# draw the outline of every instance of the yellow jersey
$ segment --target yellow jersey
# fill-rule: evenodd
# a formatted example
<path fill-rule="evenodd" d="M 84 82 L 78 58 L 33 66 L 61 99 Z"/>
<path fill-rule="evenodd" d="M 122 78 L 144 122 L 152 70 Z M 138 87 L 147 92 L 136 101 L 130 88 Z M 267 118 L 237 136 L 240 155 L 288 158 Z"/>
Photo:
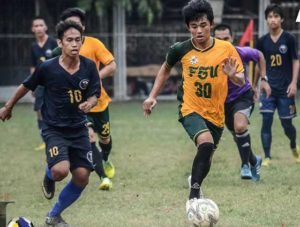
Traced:
<path fill-rule="evenodd" d="M 80 55 L 86 57 L 95 62 L 98 69 L 99 71 L 100 64 L 102 64 L 106 65 L 112 62 L 114 59 L 113 55 L 110 52 L 101 41 L 95 38 L 87 36 L 84 36 L 84 39 L 83 44 L 80 50 Z M 101 82 L 101 94 L 99 98 L 96 106 L 92 108 L 90 112 L 101 112 L 105 110 L 111 101 L 110 97 L 108 95 L 103 87 Z"/>
<path fill-rule="evenodd" d="M 170 48 L 166 58 L 166 67 L 170 69 L 172 67 L 178 62 L 180 61 L 182 68 L 182 81 L 179 87 L 177 97 L 180 103 L 179 108 L 179 116 L 180 118 L 194 112 L 215 125 L 219 127 L 224 127 L 224 104 L 227 96 L 228 84 L 228 76 L 222 71 L 222 65 L 225 59 L 229 57 L 236 59 L 237 71 L 239 73 L 244 71 L 243 64 L 238 53 L 232 44 L 226 41 L 215 39 L 210 47 L 202 51 L 196 48 L 193 44 L 191 39 L 182 42 L 176 43 Z"/>

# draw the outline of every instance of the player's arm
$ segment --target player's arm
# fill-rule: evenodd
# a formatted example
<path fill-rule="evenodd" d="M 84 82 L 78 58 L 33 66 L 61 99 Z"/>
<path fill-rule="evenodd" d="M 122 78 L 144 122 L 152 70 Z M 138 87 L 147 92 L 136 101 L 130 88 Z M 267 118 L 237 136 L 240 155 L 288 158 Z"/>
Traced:
<path fill-rule="evenodd" d="M 260 82 L 260 90 L 265 92 L 267 97 L 269 97 L 271 94 L 271 88 L 269 85 L 266 73 L 266 62 L 263 53 L 257 49 L 259 58 L 258 59 L 257 65 L 255 68 L 254 85 L 254 89 L 256 89 L 258 85 L 258 81 L 260 77 L 261 84 Z"/>
<path fill-rule="evenodd" d="M 224 72 L 233 83 L 239 86 L 243 86 L 245 84 L 245 80 L 244 73 L 242 72 L 237 72 L 237 67 L 236 62 L 237 60 L 230 57 L 226 58 L 222 66 Z"/>
<path fill-rule="evenodd" d="M 103 67 L 99 72 L 100 76 L 100 79 L 103 79 L 114 74 L 116 70 L 116 68 L 117 66 L 115 61 L 114 60 L 112 61 L 108 64 Z"/>
<path fill-rule="evenodd" d="M 293 72 L 292 79 L 292 80 L 289 86 L 288 87 L 287 92 L 287 96 L 290 97 L 294 97 L 296 95 L 297 91 L 297 84 L 299 72 L 299 61 L 298 59 L 294 59 L 293 61 L 293 65 L 292 68 L 293 66 L 292 74 Z"/>
<path fill-rule="evenodd" d="M 17 89 L 15 93 L 6 103 L 0 110 L 0 119 L 3 121 L 8 120 L 10 119 L 12 115 L 12 111 L 14 106 L 18 101 L 20 99 L 24 96 L 25 96 L 29 89 L 27 89 L 22 83 Z"/>
<path fill-rule="evenodd" d="M 81 110 L 85 113 L 91 112 L 90 111 L 95 105 L 96 107 L 97 101 L 98 99 L 96 95 L 94 95 L 88 98 L 87 99 L 86 101 L 82 103 L 78 106 L 80 110 Z"/>
<path fill-rule="evenodd" d="M 155 106 L 157 102 L 156 99 L 158 95 L 162 89 L 165 84 L 166 80 L 169 78 L 171 69 L 167 64 L 168 63 L 164 62 L 159 71 L 157 75 L 152 89 L 150 93 L 148 98 L 144 101 L 143 105 L 144 115 L 146 116 L 150 115 L 152 110 Z"/>

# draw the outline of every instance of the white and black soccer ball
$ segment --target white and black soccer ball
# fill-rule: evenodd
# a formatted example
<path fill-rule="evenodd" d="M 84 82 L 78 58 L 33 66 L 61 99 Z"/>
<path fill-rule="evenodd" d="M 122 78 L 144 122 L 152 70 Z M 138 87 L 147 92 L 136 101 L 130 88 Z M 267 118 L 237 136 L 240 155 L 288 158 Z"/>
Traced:
<path fill-rule="evenodd" d="M 9 221 L 7 227 L 34 227 L 33 223 L 31 221 L 24 217 L 16 217 Z"/>
<path fill-rule="evenodd" d="M 188 220 L 191 225 L 195 227 L 211 227 L 215 226 L 219 219 L 219 209 L 216 203 L 210 199 L 195 199 L 189 204 L 189 208 L 187 208 L 187 212 Z"/>

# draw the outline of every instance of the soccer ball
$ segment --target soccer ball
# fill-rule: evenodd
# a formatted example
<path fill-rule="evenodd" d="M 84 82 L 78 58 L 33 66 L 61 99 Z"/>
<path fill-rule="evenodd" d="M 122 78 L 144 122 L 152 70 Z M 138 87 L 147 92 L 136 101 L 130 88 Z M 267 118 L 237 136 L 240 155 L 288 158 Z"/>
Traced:
<path fill-rule="evenodd" d="M 33 223 L 31 221 L 24 217 L 16 217 L 18 218 L 14 218 L 10 221 L 9 222 L 7 226 L 8 227 L 34 227 Z"/>
<path fill-rule="evenodd" d="M 189 223 L 193 225 L 195 227 L 211 227 L 215 225 L 219 219 L 219 209 L 215 202 L 210 199 L 194 199 L 189 201 L 188 200 L 187 210 L 187 214 Z"/>

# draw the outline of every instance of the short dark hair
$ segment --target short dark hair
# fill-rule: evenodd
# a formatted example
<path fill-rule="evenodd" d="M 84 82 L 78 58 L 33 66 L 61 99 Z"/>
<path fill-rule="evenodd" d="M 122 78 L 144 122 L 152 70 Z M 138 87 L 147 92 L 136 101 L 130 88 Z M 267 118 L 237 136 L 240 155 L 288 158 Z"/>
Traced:
<path fill-rule="evenodd" d="M 219 24 L 215 26 L 213 30 L 214 35 L 215 33 L 215 31 L 218 30 L 224 31 L 224 30 L 228 29 L 231 36 L 232 36 L 232 30 L 230 25 L 226 24 Z"/>
<path fill-rule="evenodd" d="M 34 21 L 37 20 L 43 20 L 45 23 L 46 25 L 46 23 L 45 19 L 41 16 L 35 16 L 32 20 L 32 25 Z"/>
<path fill-rule="evenodd" d="M 268 5 L 266 9 L 265 10 L 265 18 L 266 20 L 270 12 L 271 12 L 278 14 L 281 18 L 284 18 L 283 11 L 281 7 L 280 6 L 280 5 L 274 3 L 269 5 Z"/>
<path fill-rule="evenodd" d="M 77 23 L 73 21 L 63 21 L 59 22 L 56 26 L 57 38 L 61 40 L 63 39 L 63 36 L 65 32 L 66 31 L 71 28 L 73 28 L 79 31 L 82 37 L 83 31 L 82 25 L 81 27 L 78 23 Z"/>
<path fill-rule="evenodd" d="M 63 21 L 65 21 L 67 18 L 75 16 L 80 18 L 80 20 L 83 26 L 85 23 L 85 15 L 86 15 L 85 11 L 80 8 L 76 7 L 72 7 L 74 8 L 69 8 L 65 10 L 61 13 L 60 18 Z"/>
<path fill-rule="evenodd" d="M 182 10 L 182 14 L 184 18 L 184 20 L 187 26 L 188 26 L 191 21 L 197 20 L 202 17 L 206 15 L 207 18 L 212 25 L 214 18 L 213 10 L 210 3 L 208 1 L 204 0 L 192 0 L 188 2 L 188 3 Z"/>

